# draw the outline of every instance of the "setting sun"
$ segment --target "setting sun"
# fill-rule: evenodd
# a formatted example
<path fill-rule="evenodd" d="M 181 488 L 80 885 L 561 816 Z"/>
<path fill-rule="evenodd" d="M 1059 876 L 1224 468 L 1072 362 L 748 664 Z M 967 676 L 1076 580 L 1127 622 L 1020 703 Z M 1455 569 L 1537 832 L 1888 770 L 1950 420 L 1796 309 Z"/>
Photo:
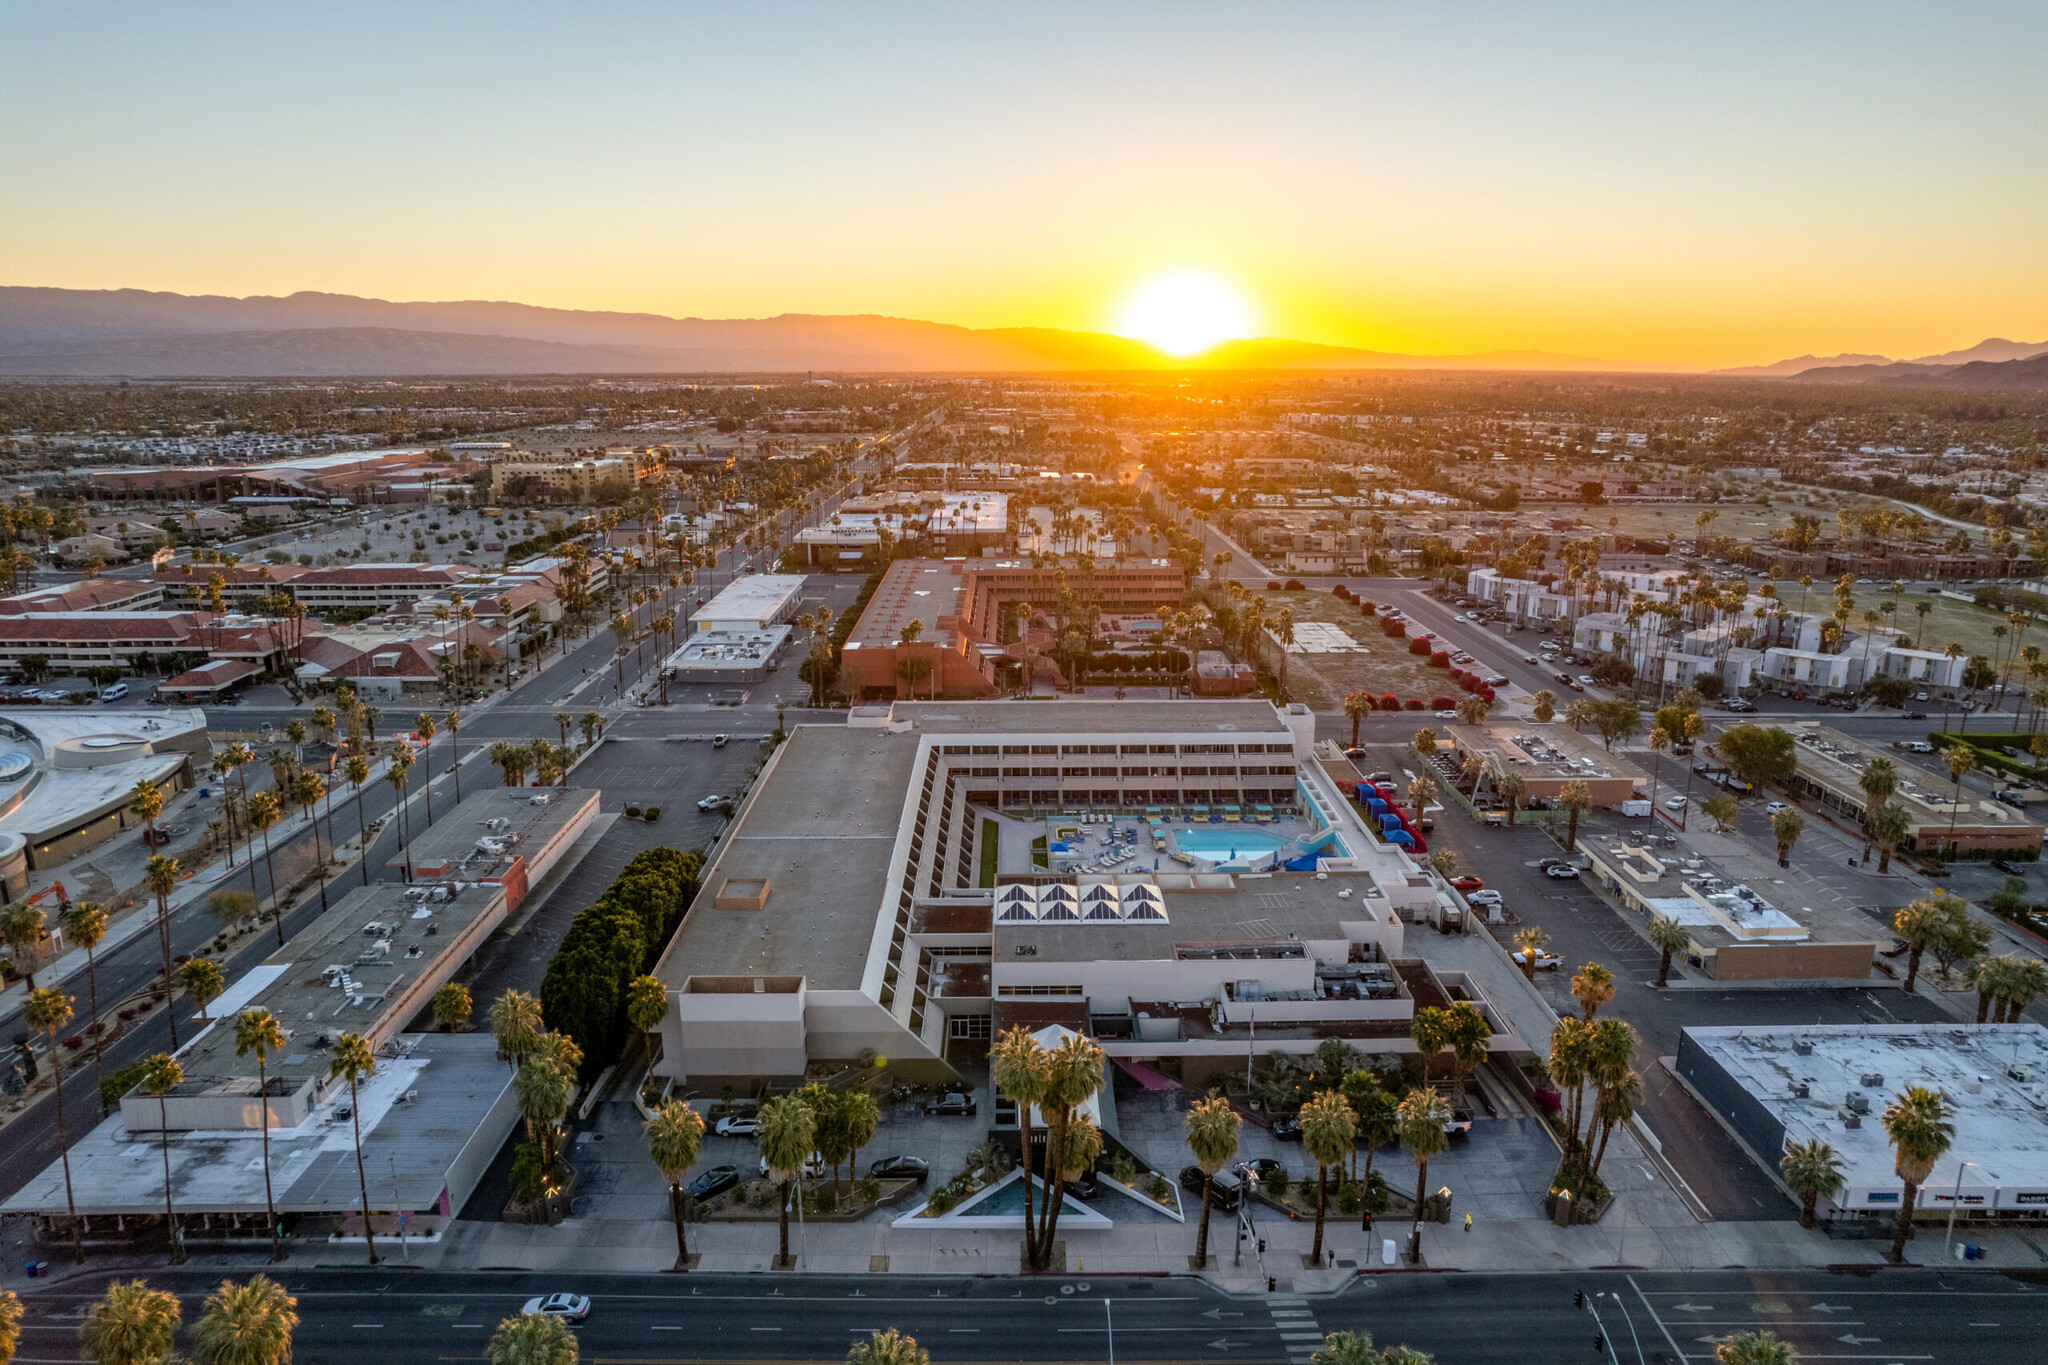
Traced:
<path fill-rule="evenodd" d="M 1222 341 L 1250 335 L 1254 329 L 1253 307 L 1232 282 L 1211 272 L 1186 268 L 1156 275 L 1139 284 L 1124 301 L 1118 314 L 1118 332 L 1147 342 L 1168 355 L 1182 358 L 1205 352 Z"/>

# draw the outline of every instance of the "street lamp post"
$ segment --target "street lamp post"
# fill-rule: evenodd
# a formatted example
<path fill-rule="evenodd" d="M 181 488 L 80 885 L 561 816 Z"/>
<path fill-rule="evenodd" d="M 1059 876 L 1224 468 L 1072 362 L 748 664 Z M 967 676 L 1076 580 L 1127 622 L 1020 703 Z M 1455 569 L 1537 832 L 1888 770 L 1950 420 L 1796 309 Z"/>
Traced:
<path fill-rule="evenodd" d="M 1951 1205 L 1944 1242 L 1944 1260 L 1948 1256 L 1952 1241 L 1957 1212 L 1960 1202 L 1960 1186 L 1963 1169 L 1974 1166 L 1984 1170 L 1978 1163 L 1964 1161 L 1959 1164 L 1952 1190 Z M 1995 1178 L 1995 1173 L 1986 1172 Z"/>

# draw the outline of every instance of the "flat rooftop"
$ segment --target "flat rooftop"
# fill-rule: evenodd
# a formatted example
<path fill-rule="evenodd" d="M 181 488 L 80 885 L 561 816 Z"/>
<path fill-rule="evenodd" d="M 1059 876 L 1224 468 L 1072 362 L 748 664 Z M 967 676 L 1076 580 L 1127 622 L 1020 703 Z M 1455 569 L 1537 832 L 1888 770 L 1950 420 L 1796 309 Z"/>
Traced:
<path fill-rule="evenodd" d="M 1872 759 L 1882 757 L 1892 761 L 1898 773 L 1898 787 L 1892 799 L 1906 809 L 1915 827 L 1939 826 L 1945 835 L 1953 815 L 1959 830 L 1970 828 L 2043 829 L 2039 823 L 2028 819 L 2022 812 L 1964 789 L 1958 804 L 1954 784 L 1904 761 L 1892 750 L 1814 723 L 1795 723 L 1787 727 L 1794 738 L 1800 774 L 1843 797 L 1859 811 L 1866 801 L 1858 783 L 1861 773 Z"/>
<path fill-rule="evenodd" d="M 2025 1204 L 2048 1209 L 2048 1030 L 2036 1024 L 1972 1025 L 1940 1024 L 1687 1028 L 1684 1038 L 1720 1068 L 1795 1141 L 1823 1140 L 1841 1154 L 1849 1183 L 1844 1204 L 1863 1207 L 1878 1201 L 1856 1198 L 1857 1190 L 1894 1191 L 1891 1204 L 1897 1208 L 1895 1157 L 1879 1116 L 1907 1085 L 1939 1089 L 1953 1110 L 1957 1140 L 1924 1183 L 1928 1204 L 1945 1205 L 1960 1173 L 1965 1192 L 1986 1187 L 2039 1195 Z M 2021 1206 L 2002 1198 L 1999 1207 Z"/>
<path fill-rule="evenodd" d="M 746 576 L 734 581 L 704 605 L 695 609 L 693 616 L 697 619 L 736 619 L 769 620 L 785 607 L 789 601 L 803 590 L 807 576 L 800 574 L 760 574 Z"/>
<path fill-rule="evenodd" d="M 463 1169 L 482 1169 L 506 1136 L 487 1120 L 512 1084 L 512 1067 L 499 1059 L 494 1038 L 482 1030 L 469 1034 L 410 1034 L 379 1058 L 377 1071 L 357 1089 L 372 1208 L 430 1211 Z M 342 1084 L 295 1127 L 270 1129 L 272 1180 L 278 1210 L 288 1213 L 344 1213 L 360 1207 L 352 1122 L 337 1115 L 349 1102 L 349 1090 Z M 92 1129 L 68 1150 L 79 1213 L 161 1216 L 164 1204 L 164 1146 L 160 1133 L 130 1134 L 118 1112 Z M 265 1204 L 260 1130 L 173 1132 L 168 1143 L 172 1194 L 179 1214 L 218 1213 L 264 1214 Z M 55 1161 L 0 1207 L 0 1213 L 62 1216 L 66 1210 L 64 1172 Z M 469 1189 L 455 1188 L 450 1196 L 458 1205 Z"/>
<path fill-rule="evenodd" d="M 1162 700 L 1118 701 L 1103 699 L 980 703 L 895 703 L 890 712 L 896 719 L 913 721 L 916 729 L 927 734 L 1068 734 L 1105 741 L 1121 734 L 1182 734 L 1194 736 L 1241 734 L 1277 740 L 1292 734 L 1273 704 L 1260 700 Z"/>
<path fill-rule="evenodd" d="M 423 976 L 442 966 L 448 953 L 469 953 L 467 930 L 479 919 L 503 909 L 504 889 L 488 884 L 417 886 L 382 883 L 356 888 L 257 967 L 230 983 L 228 991 L 208 1008 L 215 1021 L 178 1054 L 187 1077 L 173 1095 L 196 1095 L 257 1074 L 255 1060 L 236 1057 L 231 1015 L 246 1008 L 264 1008 L 274 1015 L 287 1035 L 287 1055 L 267 1061 L 267 1073 L 274 1085 L 281 1077 L 291 1089 L 308 1076 L 324 1077 L 329 1057 L 318 1041 L 354 1031 L 374 1042 L 406 1021 L 392 1017 Z"/>
<path fill-rule="evenodd" d="M 904 627 L 914 620 L 922 625 L 922 642 L 941 645 L 951 638 L 951 630 L 939 628 L 940 618 L 955 619 L 960 615 L 966 565 L 964 561 L 905 559 L 892 562 L 846 641 L 845 648 L 891 649 L 898 644 Z"/>
<path fill-rule="evenodd" d="M 1447 727 L 1440 737 L 1451 739 L 1460 747 L 1496 761 L 1501 772 L 1515 772 L 1527 777 L 1573 779 L 1620 778 L 1647 782 L 1647 773 L 1621 754 L 1607 751 L 1602 744 L 1562 723 L 1540 724 L 1525 721 L 1509 724 L 1470 726 L 1461 723 Z"/>
<path fill-rule="evenodd" d="M 547 869 L 533 870 L 541 852 L 550 848 L 566 829 L 588 819 L 601 793 L 587 788 L 500 788 L 472 792 L 430 829 L 417 832 L 411 846 L 411 860 L 419 876 L 460 881 L 482 880 L 500 875 L 516 855 L 527 858 L 530 878 L 537 880 Z M 405 862 L 402 853 L 389 864 L 397 867 Z M 433 871 L 446 863 L 447 872 Z"/>
<path fill-rule="evenodd" d="M 797 726 L 719 846 L 695 901 L 655 971 L 672 991 L 693 975 L 806 976 L 812 989 L 859 989 L 919 747 L 913 736 L 833 725 Z M 718 910 L 714 902 L 726 882 L 760 882 L 768 881 L 766 904 L 760 910 Z"/>
<path fill-rule="evenodd" d="M 763 666 L 793 635 L 794 627 L 779 625 L 763 630 L 734 630 L 708 629 L 693 636 L 664 660 L 664 666 L 686 671 L 704 669 L 714 670 Z"/>
<path fill-rule="evenodd" d="M 1366 874 L 1334 875 L 1321 882 L 1308 872 L 1239 879 L 1227 873 L 1164 873 L 1084 876 L 1074 879 L 1076 920 L 1046 920 L 1045 893 L 1040 893 L 1039 919 L 1004 917 L 1006 885 L 998 885 L 992 936 L 993 960 L 1006 963 L 1025 956 L 1039 961 L 1166 960 L 1204 945 L 1279 945 L 1302 949 L 1301 940 L 1337 941 L 1346 938 L 1343 922 L 1385 921 L 1394 911 Z M 1117 884 L 1118 918 L 1086 918 L 1097 904 L 1095 888 L 1104 883 Z M 1151 896 L 1133 895 L 1133 887 L 1155 887 L 1158 918 L 1133 918 L 1134 907 L 1152 902 Z"/>
<path fill-rule="evenodd" d="M 1785 883 L 1769 849 L 1751 849 L 1741 836 L 1720 836 L 1701 831 L 1688 835 L 1659 826 L 1654 838 L 1646 831 L 1580 835 L 1580 847 L 1617 872 L 1625 888 L 1656 912 L 1668 915 L 1689 929 L 1702 947 L 1759 942 L 1798 942 L 1887 943 L 1891 936 L 1870 916 L 1822 895 L 1797 892 Z M 1708 843 L 1717 847 L 1713 855 L 1703 849 Z"/>

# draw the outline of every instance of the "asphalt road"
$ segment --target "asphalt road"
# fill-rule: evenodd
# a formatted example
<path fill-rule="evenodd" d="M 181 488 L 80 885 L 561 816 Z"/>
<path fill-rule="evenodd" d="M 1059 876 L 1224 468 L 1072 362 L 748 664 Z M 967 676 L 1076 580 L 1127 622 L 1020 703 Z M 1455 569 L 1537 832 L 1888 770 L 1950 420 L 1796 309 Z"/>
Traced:
<path fill-rule="evenodd" d="M 939 1361 L 1136 1361 L 1266 1365 L 1302 1358 L 1331 1330 L 1367 1331 L 1379 1345 L 1408 1344 L 1447 1364 L 1670 1365 L 1711 1358 L 1714 1343 L 1732 1332 L 1771 1329 L 1792 1343 L 1802 1359 L 1989 1365 L 2033 1357 L 2048 1326 L 2048 1298 L 2039 1273 L 1900 1271 L 1832 1274 L 1735 1271 L 1361 1275 L 1337 1295 L 1230 1298 L 1194 1280 L 1159 1278 L 636 1277 L 284 1269 L 281 1273 L 301 1316 L 293 1357 L 303 1365 L 375 1359 L 388 1365 L 481 1359 L 494 1326 L 530 1296 L 565 1289 L 591 1297 L 591 1317 L 575 1328 L 584 1359 L 604 1365 L 710 1365 L 714 1362 L 836 1360 L 871 1332 L 892 1326 L 913 1336 Z M 88 1272 L 48 1287 L 26 1284 L 21 1362 L 44 1365 L 76 1360 L 76 1324 L 111 1272 Z M 149 1280 L 180 1293 L 189 1325 L 220 1272 L 160 1272 Z M 1587 1293 L 1590 1310 L 1573 1307 L 1577 1291 Z M 1595 1333 L 1605 1333 L 1607 1350 L 1594 1352 Z"/>

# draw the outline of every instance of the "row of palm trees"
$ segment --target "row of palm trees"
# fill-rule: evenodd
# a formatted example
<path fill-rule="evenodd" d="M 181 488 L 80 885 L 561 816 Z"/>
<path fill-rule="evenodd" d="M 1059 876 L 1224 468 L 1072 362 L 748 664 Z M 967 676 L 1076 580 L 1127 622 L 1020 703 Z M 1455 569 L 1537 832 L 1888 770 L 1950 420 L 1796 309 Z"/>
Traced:
<path fill-rule="evenodd" d="M 1903 1264 L 1920 1190 L 1937 1162 L 1947 1153 L 1955 1138 L 1954 1111 L 1941 1091 L 1914 1084 L 1900 1092 L 1882 1114 L 1881 1123 L 1894 1149 L 1895 1169 L 1904 1189 L 1887 1258 L 1894 1264 Z M 1801 1226 L 1814 1226 L 1818 1199 L 1836 1197 L 1846 1184 L 1842 1160 L 1833 1147 L 1819 1138 L 1789 1145 L 1779 1163 L 1787 1187 L 1801 1199 Z"/>

